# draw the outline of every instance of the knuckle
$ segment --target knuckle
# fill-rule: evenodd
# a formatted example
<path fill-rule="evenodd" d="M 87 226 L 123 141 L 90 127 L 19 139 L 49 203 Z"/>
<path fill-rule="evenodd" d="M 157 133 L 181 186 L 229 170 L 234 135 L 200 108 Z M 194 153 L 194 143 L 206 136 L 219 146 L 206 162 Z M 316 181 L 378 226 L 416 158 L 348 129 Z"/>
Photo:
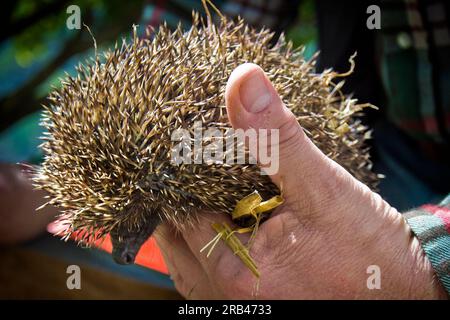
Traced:
<path fill-rule="evenodd" d="M 292 113 L 289 114 L 284 121 L 279 127 L 280 139 L 279 144 L 282 146 L 288 146 L 301 145 L 306 138 L 306 136 L 303 130 Z"/>

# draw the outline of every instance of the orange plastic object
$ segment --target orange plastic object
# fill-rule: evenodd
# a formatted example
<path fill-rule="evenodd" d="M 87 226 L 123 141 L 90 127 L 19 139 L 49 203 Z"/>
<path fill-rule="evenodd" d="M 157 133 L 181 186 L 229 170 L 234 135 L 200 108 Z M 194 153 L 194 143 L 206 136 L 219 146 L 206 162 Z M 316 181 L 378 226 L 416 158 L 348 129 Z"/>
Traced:
<path fill-rule="evenodd" d="M 136 258 L 135 263 L 150 269 L 158 271 L 165 274 L 168 274 L 168 271 L 162 255 L 159 248 L 156 243 L 155 239 L 151 236 L 142 246 Z M 110 253 L 112 252 L 112 247 L 111 240 L 108 234 L 105 239 L 97 241 L 94 246 L 100 249 Z M 48 225 L 47 229 L 51 234 L 56 234 L 58 230 L 57 222 L 53 222 Z M 77 234 L 73 234 L 70 239 L 75 239 Z"/>

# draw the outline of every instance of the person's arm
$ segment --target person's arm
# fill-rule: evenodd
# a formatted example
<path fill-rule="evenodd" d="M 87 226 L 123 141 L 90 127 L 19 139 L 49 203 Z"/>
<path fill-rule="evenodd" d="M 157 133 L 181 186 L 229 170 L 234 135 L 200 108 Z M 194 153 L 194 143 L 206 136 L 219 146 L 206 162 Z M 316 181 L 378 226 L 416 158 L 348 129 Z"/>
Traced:
<path fill-rule="evenodd" d="M 404 214 L 405 218 L 415 235 L 419 240 L 422 247 L 432 265 L 435 272 L 440 282 L 446 290 L 450 297 L 450 194 L 442 201 L 440 205 L 424 205 L 419 208 L 410 211 Z"/>
<path fill-rule="evenodd" d="M 48 207 L 39 212 L 35 212 L 37 208 L 47 201 L 44 199 L 45 193 L 41 191 L 34 190 L 29 176 L 23 172 L 19 165 L 0 163 L 0 245 L 10 245 L 29 240 L 44 232 L 47 224 L 53 220 L 57 212 L 55 208 Z"/>

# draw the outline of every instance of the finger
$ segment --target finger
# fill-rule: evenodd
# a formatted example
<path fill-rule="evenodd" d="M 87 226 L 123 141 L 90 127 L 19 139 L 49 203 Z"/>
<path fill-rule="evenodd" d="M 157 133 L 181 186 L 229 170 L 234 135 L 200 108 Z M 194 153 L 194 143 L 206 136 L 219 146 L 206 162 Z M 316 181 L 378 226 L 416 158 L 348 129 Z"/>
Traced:
<path fill-rule="evenodd" d="M 188 299 L 198 299 L 207 298 L 202 294 L 207 293 L 211 295 L 213 288 L 209 279 L 205 271 L 181 235 L 177 235 L 168 225 L 160 225 L 154 234 L 156 240 L 175 286 L 179 293 Z"/>
<path fill-rule="evenodd" d="M 296 194 L 300 193 L 313 200 L 318 191 L 325 192 L 330 186 L 330 182 L 337 176 L 348 178 L 349 174 L 336 163 L 324 155 L 304 133 L 294 114 L 285 106 L 273 85 L 259 66 L 247 62 L 235 69 L 228 80 L 225 94 L 228 116 L 230 121 L 234 128 L 247 130 L 253 128 L 257 130 L 259 139 L 264 129 L 273 129 L 278 133 L 279 139 L 278 143 L 270 137 L 267 140 L 267 150 L 277 149 L 279 155 L 272 161 L 278 161 L 277 170 L 273 172 L 268 172 L 273 182 L 283 189 L 284 193 Z M 258 149 L 258 154 L 251 155 L 259 160 L 260 154 L 261 144 Z M 250 153 L 255 152 L 250 149 Z"/>

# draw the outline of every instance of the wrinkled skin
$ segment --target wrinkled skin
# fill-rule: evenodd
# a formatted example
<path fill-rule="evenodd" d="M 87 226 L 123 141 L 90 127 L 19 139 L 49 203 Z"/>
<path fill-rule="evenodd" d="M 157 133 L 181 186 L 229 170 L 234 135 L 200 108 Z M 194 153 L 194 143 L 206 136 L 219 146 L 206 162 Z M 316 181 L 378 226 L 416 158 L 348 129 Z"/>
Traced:
<path fill-rule="evenodd" d="M 446 299 L 446 293 L 436 277 L 431 264 L 405 220 L 398 211 L 319 150 L 305 134 L 296 117 L 284 104 L 276 89 L 259 66 L 252 64 L 245 64 L 235 69 L 228 80 L 226 92 L 227 113 L 233 128 L 279 129 L 279 171 L 269 177 L 283 190 L 284 201 L 259 228 L 250 251 L 261 275 L 258 281 L 250 271 L 223 242 L 217 245 L 209 257 L 199 251 L 215 235 L 210 222 L 220 220 L 230 223 L 229 218 L 223 215 L 201 214 L 195 229 L 175 233 L 170 225 L 162 224 L 157 230 L 155 236 L 175 286 L 184 297 L 194 299 L 429 299 Z M 368 267 L 378 266 L 381 273 L 380 289 L 370 289 Z M 250 240 L 250 234 L 237 234 L 243 244 Z"/>

